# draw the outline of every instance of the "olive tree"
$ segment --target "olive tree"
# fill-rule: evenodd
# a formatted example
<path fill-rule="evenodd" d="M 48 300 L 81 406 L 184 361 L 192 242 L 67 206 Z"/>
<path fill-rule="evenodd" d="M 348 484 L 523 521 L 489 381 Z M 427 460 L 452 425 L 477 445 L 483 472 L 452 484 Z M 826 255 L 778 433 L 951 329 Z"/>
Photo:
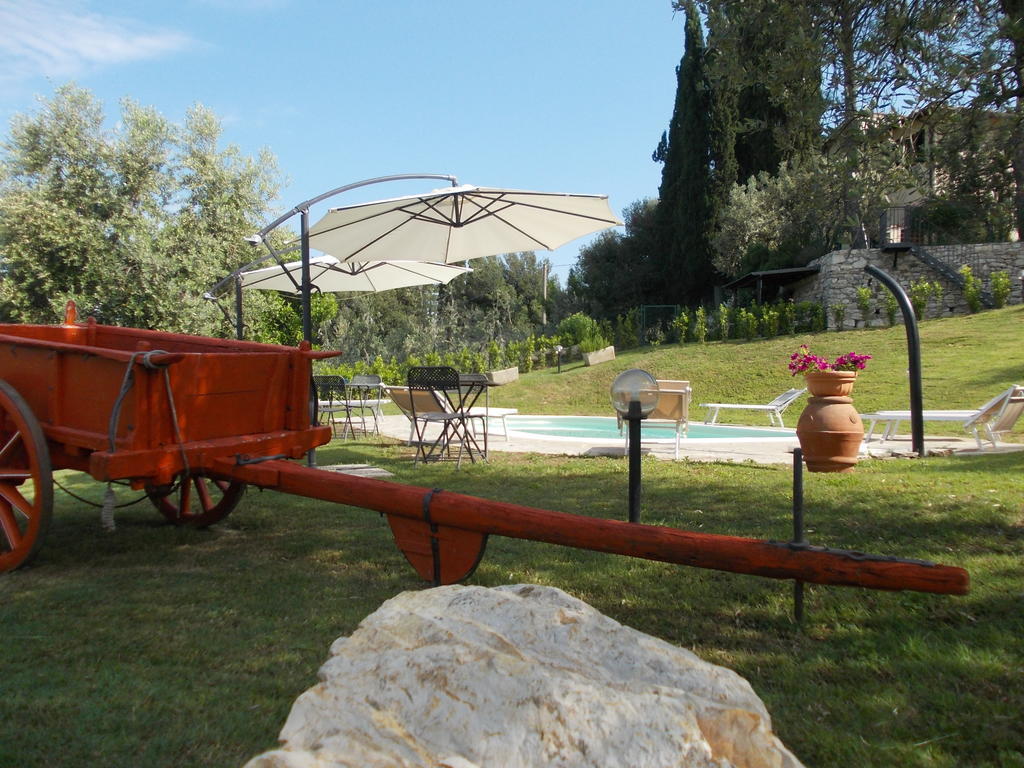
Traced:
<path fill-rule="evenodd" d="M 106 128 L 102 105 L 90 92 L 72 85 L 61 86 L 35 113 L 15 116 L 0 158 L 0 321 L 52 323 L 60 317 L 66 300 L 75 300 L 82 312 L 110 324 L 208 334 L 229 332 L 226 318 L 202 295 L 219 279 L 252 256 L 243 238 L 259 227 L 277 190 L 276 163 L 266 152 L 256 159 L 244 157 L 236 146 L 220 147 L 221 130 L 218 118 L 201 106 L 192 107 L 179 127 L 153 110 L 126 99 L 114 128 Z"/>

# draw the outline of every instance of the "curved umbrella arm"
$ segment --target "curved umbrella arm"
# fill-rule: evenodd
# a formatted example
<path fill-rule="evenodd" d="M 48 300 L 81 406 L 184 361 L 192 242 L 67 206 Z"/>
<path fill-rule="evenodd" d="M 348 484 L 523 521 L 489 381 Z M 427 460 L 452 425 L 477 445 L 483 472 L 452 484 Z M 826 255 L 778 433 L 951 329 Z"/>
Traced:
<path fill-rule="evenodd" d="M 458 182 L 455 176 L 444 174 L 398 174 L 359 181 L 342 186 L 300 203 L 289 212 L 283 215 L 259 231 L 254 237 L 259 237 L 261 241 L 267 234 L 295 215 L 307 211 L 314 205 L 338 194 L 359 188 L 385 182 L 404 180 L 423 179 L 432 179 L 447 180 L 451 182 L 452 186 L 458 186 Z"/>
<path fill-rule="evenodd" d="M 385 182 L 421 179 L 447 180 L 454 186 L 458 186 L 457 177 L 447 174 L 398 174 L 367 179 L 344 185 L 304 201 L 300 203 L 247 239 L 254 247 L 263 243 L 270 252 L 246 265 L 235 270 L 212 287 L 208 293 L 213 297 L 222 291 L 242 273 L 253 269 L 271 258 L 277 260 L 278 264 L 283 266 L 284 262 L 281 256 L 299 249 L 299 246 L 294 246 L 280 252 L 275 251 L 265 238 L 272 231 L 296 215 L 308 212 L 309 208 L 316 204 L 336 195 L 359 188 Z M 300 290 L 298 283 L 295 287 Z"/>

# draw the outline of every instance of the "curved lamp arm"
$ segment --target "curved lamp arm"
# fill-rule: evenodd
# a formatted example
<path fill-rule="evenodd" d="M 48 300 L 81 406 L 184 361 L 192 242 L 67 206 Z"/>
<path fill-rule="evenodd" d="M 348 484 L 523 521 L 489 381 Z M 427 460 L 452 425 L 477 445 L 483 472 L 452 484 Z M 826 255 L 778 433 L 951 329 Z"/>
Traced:
<path fill-rule="evenodd" d="M 916 318 L 910 301 L 903 289 L 895 279 L 874 265 L 866 265 L 864 271 L 876 278 L 892 292 L 900 306 L 904 321 L 908 345 L 908 366 L 910 382 L 910 404 L 913 450 L 920 456 L 925 456 L 923 418 L 923 403 L 920 342 Z"/>

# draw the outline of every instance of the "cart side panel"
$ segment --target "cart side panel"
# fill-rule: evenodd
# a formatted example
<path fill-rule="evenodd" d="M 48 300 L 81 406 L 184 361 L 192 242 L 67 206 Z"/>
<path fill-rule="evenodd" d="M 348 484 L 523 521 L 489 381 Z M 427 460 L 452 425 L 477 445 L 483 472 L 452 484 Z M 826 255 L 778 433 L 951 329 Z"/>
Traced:
<path fill-rule="evenodd" d="M 256 353 L 221 354 L 205 353 L 187 355 L 185 360 L 169 367 L 174 403 L 182 439 L 186 442 L 215 439 L 229 436 L 270 432 L 285 429 L 287 419 L 289 355 L 279 352 L 268 354 Z M 160 424 L 153 426 L 160 443 L 176 442 L 165 390 L 161 383 L 154 399 L 162 405 L 155 414 Z"/>
<path fill-rule="evenodd" d="M 67 433 L 61 435 L 61 441 L 80 448 L 99 449 L 109 447 L 109 420 L 114 403 L 120 390 L 125 368 L 124 364 L 85 353 L 70 353 L 34 345 L 15 343 L 0 344 L 0 377 L 10 383 L 25 399 L 47 434 L 51 434 L 55 427 L 67 428 Z M 133 444 L 135 423 L 123 417 L 118 424 L 117 444 L 120 449 Z M 124 399 L 123 413 L 129 414 L 134 411 L 134 393 L 130 391 Z"/>
<path fill-rule="evenodd" d="M 25 400 L 35 416 L 43 423 L 49 420 L 49 416 L 55 405 L 51 399 L 57 367 L 54 352 L 41 348 L 26 348 L 14 343 L 5 343 L 0 346 L 0 378 L 12 385 Z"/>
<path fill-rule="evenodd" d="M 59 353 L 59 375 L 54 382 L 59 411 L 50 423 L 54 426 L 63 426 L 83 432 L 82 439 L 64 438 L 69 442 L 92 448 L 108 448 L 111 416 L 125 377 L 127 364 L 87 354 Z M 138 386 L 132 386 L 126 393 L 122 401 L 117 421 L 116 445 L 120 450 L 136 445 L 138 422 L 132 417 L 136 410 L 135 404 L 138 397 Z"/>
<path fill-rule="evenodd" d="M 273 352 L 192 352 L 168 368 L 181 440 L 185 442 L 308 427 L 308 386 L 311 362 L 296 351 L 264 346 Z M 79 447 L 106 450 L 109 446 L 109 424 L 129 363 L 89 353 L 92 347 L 47 348 L 45 341 L 64 342 L 63 333 L 44 339 L 34 333 L 22 343 L 18 339 L 0 344 L 0 377 L 8 381 L 23 395 L 44 428 L 60 428 L 60 441 Z M 133 368 L 133 381 L 121 402 L 117 427 L 117 450 L 140 449 L 177 444 L 180 436 L 175 430 L 164 380 L 164 368 L 148 369 L 137 363 Z"/>

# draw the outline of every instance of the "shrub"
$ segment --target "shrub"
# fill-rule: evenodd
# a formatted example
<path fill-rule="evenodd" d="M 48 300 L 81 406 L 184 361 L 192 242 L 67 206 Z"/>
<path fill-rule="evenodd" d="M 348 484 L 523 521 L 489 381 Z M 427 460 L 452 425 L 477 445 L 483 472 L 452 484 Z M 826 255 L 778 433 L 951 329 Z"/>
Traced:
<path fill-rule="evenodd" d="M 379 354 L 373 361 L 368 372 L 380 376 L 383 383 L 392 385 L 397 384 L 401 381 L 400 368 L 397 360 L 392 356 L 387 362 Z"/>
<path fill-rule="evenodd" d="M 587 353 L 597 351 L 609 346 L 609 340 L 598 333 L 587 337 L 580 342 L 579 346 L 582 353 Z"/>
<path fill-rule="evenodd" d="M 472 357 L 472 364 L 469 372 L 476 373 L 481 373 L 487 371 L 487 359 L 483 352 L 475 352 Z"/>
<path fill-rule="evenodd" d="M 859 286 L 856 291 L 857 295 L 856 301 L 858 309 L 865 327 L 869 327 L 871 320 L 870 315 L 871 303 L 873 296 L 871 288 L 864 286 Z"/>
<path fill-rule="evenodd" d="M 521 372 L 528 372 L 533 366 L 532 337 L 526 339 L 509 342 L 506 347 L 506 367 L 517 366 Z"/>
<path fill-rule="evenodd" d="M 779 316 L 779 330 L 780 334 L 792 335 L 796 333 L 796 306 L 792 299 L 780 302 L 778 306 Z"/>
<path fill-rule="evenodd" d="M 795 311 L 796 321 L 795 326 L 796 332 L 817 332 L 825 330 L 825 311 L 823 306 L 816 302 L 805 301 L 795 304 Z"/>
<path fill-rule="evenodd" d="M 624 349 L 635 348 L 638 344 L 638 333 L 637 320 L 638 310 L 634 307 L 624 315 L 619 315 L 616 320 L 614 332 L 611 336 L 614 340 L 615 345 L 619 348 Z"/>
<path fill-rule="evenodd" d="M 695 315 L 693 331 L 694 340 L 701 344 L 705 343 L 707 335 L 707 321 L 706 312 L 702 306 L 697 308 Z"/>
<path fill-rule="evenodd" d="M 532 370 L 534 366 L 534 349 L 536 345 L 535 337 L 531 334 L 524 340 L 520 343 L 521 347 L 521 351 L 518 359 L 520 370 L 525 373 Z"/>
<path fill-rule="evenodd" d="M 942 301 L 944 293 L 942 285 L 938 282 L 932 282 L 931 287 L 931 295 L 937 308 L 938 314 L 941 315 Z"/>
<path fill-rule="evenodd" d="M 681 344 L 687 342 L 687 336 L 691 321 L 689 313 L 687 309 L 682 309 L 672 321 L 672 328 L 678 342 Z"/>
<path fill-rule="evenodd" d="M 581 344 L 585 338 L 598 336 L 601 332 L 597 321 L 582 313 L 576 313 L 560 321 L 558 332 L 562 340 L 562 344 L 566 346 L 572 346 Z"/>
<path fill-rule="evenodd" d="M 896 322 L 896 317 L 899 310 L 899 302 L 895 295 L 887 291 L 884 300 L 884 309 L 887 321 L 889 327 L 893 327 Z"/>
<path fill-rule="evenodd" d="M 730 308 L 727 304 L 723 303 L 718 306 L 716 314 L 717 316 L 718 338 L 723 341 L 729 339 L 730 325 Z"/>
<path fill-rule="evenodd" d="M 830 305 L 830 310 L 835 328 L 836 331 L 842 331 L 844 323 L 846 310 L 845 305 L 841 304 Z"/>
<path fill-rule="evenodd" d="M 665 332 L 660 323 L 659 323 L 647 328 L 645 332 L 645 339 L 648 345 L 656 347 L 665 341 Z"/>
<path fill-rule="evenodd" d="M 971 267 L 965 264 L 958 271 L 963 279 L 963 291 L 970 313 L 977 313 L 981 308 L 981 287 L 980 282 L 973 274 Z"/>
<path fill-rule="evenodd" d="M 761 327 L 763 336 L 767 338 L 771 338 L 779 335 L 779 312 L 771 306 L 766 305 L 761 307 Z"/>
<path fill-rule="evenodd" d="M 496 340 L 492 340 L 488 345 L 487 350 L 487 365 L 490 370 L 500 369 L 505 367 L 505 354 L 504 349 L 500 346 Z"/>
<path fill-rule="evenodd" d="M 740 309 L 737 320 L 738 332 L 748 341 L 756 339 L 758 335 L 758 322 L 757 317 L 753 311 L 746 309 Z"/>
<path fill-rule="evenodd" d="M 1011 281 L 1008 272 L 1004 271 L 997 271 L 990 274 L 990 284 L 994 307 L 1001 308 L 1005 306 L 1010 295 L 1011 291 Z"/>
<path fill-rule="evenodd" d="M 927 281 L 914 281 L 910 283 L 909 292 L 909 297 L 916 319 L 920 322 L 924 317 L 928 299 L 932 293 L 931 283 Z"/>

